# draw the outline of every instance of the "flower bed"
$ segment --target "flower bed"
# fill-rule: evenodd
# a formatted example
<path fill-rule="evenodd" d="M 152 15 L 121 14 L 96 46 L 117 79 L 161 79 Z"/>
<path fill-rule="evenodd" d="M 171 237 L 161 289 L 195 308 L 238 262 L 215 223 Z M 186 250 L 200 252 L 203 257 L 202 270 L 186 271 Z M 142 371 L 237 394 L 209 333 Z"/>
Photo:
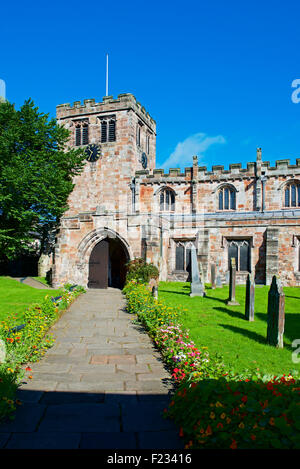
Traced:
<path fill-rule="evenodd" d="M 165 416 L 173 419 L 180 429 L 179 435 L 184 438 L 187 448 L 300 448 L 300 405 L 299 400 L 300 382 L 291 376 L 267 377 L 256 375 L 248 376 L 246 370 L 243 376 L 234 374 L 230 370 L 226 370 L 220 356 L 210 356 L 205 346 L 199 350 L 189 338 L 188 332 L 183 330 L 180 324 L 181 311 L 170 308 L 153 298 L 146 286 L 133 281 L 125 286 L 124 292 L 127 299 L 129 312 L 137 314 L 139 321 L 143 324 L 161 353 L 175 381 L 179 384 L 168 409 L 165 410 Z"/>
<path fill-rule="evenodd" d="M 33 305 L 26 310 L 23 322 L 25 326 L 19 330 L 15 326 L 20 326 L 17 314 L 12 314 L 0 323 L 0 338 L 4 341 L 6 348 L 6 358 L 4 363 L 0 364 L 0 420 L 9 415 L 15 410 L 15 405 L 19 403 L 15 399 L 15 394 L 19 383 L 23 376 L 25 371 L 30 371 L 29 366 L 24 370 L 22 365 L 39 360 L 45 354 L 47 349 L 52 346 L 54 341 L 52 337 L 47 334 L 48 329 L 58 320 L 61 315 L 75 299 L 80 294 L 85 290 L 81 287 L 77 287 L 71 292 L 68 286 L 61 290 L 61 298 L 55 302 L 47 295 L 41 304 L 37 305 Z"/>

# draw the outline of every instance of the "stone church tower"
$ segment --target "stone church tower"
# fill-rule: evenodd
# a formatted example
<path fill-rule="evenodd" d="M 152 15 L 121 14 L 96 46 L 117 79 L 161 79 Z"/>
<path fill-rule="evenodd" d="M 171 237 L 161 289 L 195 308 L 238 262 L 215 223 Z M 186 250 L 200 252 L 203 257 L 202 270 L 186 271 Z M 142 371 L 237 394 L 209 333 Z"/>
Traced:
<path fill-rule="evenodd" d="M 69 208 L 62 219 L 57 241 L 52 276 L 54 286 L 70 281 L 90 287 L 122 286 L 124 279 L 124 263 L 129 259 L 140 255 L 139 248 L 134 239 L 139 236 L 139 227 L 128 225 L 128 217 L 133 209 L 133 201 L 136 195 L 134 180 L 136 171 L 146 169 L 152 170 L 155 166 L 156 142 L 156 123 L 131 94 L 120 94 L 117 99 L 107 96 L 103 98 L 103 102 L 97 103 L 91 99 L 85 100 L 83 105 L 79 102 L 74 102 L 73 106 L 66 104 L 57 106 L 57 121 L 71 131 L 69 145 L 77 147 L 84 146 L 87 150 L 87 161 L 82 173 L 74 179 L 75 187 L 68 200 Z M 98 268 L 104 269 L 101 275 L 101 279 L 96 276 Z M 106 265 L 102 262 L 101 258 L 106 259 Z"/>

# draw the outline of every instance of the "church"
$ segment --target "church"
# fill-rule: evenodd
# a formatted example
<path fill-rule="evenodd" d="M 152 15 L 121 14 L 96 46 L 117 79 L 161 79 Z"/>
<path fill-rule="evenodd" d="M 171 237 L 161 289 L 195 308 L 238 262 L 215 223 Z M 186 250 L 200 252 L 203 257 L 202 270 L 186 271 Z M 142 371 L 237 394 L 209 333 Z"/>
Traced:
<path fill-rule="evenodd" d="M 68 209 L 62 218 L 56 238 L 52 269 L 52 286 L 57 287 L 68 282 L 91 288 L 124 287 L 127 261 L 141 257 L 159 267 L 160 280 L 187 281 L 190 275 L 191 247 L 195 245 L 200 272 L 205 283 L 210 281 L 212 263 L 223 283 L 228 282 L 230 258 L 235 257 L 238 283 L 245 283 L 248 273 L 252 274 L 256 284 L 270 284 L 273 275 L 279 275 L 284 286 L 300 286 L 300 158 L 294 166 L 287 159 L 276 161 L 275 166 L 262 159 L 262 150 L 257 148 L 254 162 L 248 162 L 244 169 L 240 163 L 229 164 L 229 170 L 220 165 L 212 166 L 211 170 L 199 165 L 197 156 L 191 154 L 191 166 L 182 171 L 171 167 L 167 173 L 156 167 L 156 122 L 132 94 L 120 94 L 116 99 L 106 95 L 101 103 L 91 99 L 57 106 L 57 122 L 70 130 L 69 146 L 84 147 L 87 157 L 83 172 L 74 179 L 75 187 L 68 200 Z"/>

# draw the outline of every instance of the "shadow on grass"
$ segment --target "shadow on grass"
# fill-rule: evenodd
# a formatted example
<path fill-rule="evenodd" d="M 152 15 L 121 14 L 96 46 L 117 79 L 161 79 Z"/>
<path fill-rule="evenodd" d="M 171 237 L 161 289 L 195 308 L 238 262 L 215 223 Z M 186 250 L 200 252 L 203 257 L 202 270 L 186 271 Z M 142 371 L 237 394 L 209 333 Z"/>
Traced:
<path fill-rule="evenodd" d="M 237 311 L 233 311 L 227 308 L 217 307 L 216 307 L 212 309 L 217 310 L 223 312 L 232 317 L 239 318 L 239 319 L 243 319 L 246 317 L 243 314 Z M 227 300 L 224 300 L 224 304 L 226 301 Z"/>
<path fill-rule="evenodd" d="M 256 342 L 260 343 L 264 345 L 267 345 L 266 338 L 259 334 L 255 332 L 245 329 L 238 327 L 225 324 L 218 324 L 223 328 L 231 331 L 238 334 L 243 335 Z"/>
<path fill-rule="evenodd" d="M 210 296 L 206 295 L 205 294 L 205 298 L 208 299 L 215 301 L 222 302 L 220 303 L 226 304 L 227 299 L 223 299 Z"/>
<path fill-rule="evenodd" d="M 249 331 L 248 329 L 244 329 L 239 327 L 223 324 L 218 324 L 223 328 L 247 337 L 247 338 L 263 345 L 269 345 L 269 347 L 275 350 L 276 348 L 268 344 L 266 338 L 267 332 L 267 328 L 265 332 L 266 332 L 265 336 L 263 336 L 253 331 Z M 291 346 L 291 345 L 284 342 L 284 348 L 293 352 L 294 350 Z"/>
<path fill-rule="evenodd" d="M 171 290 L 167 290 L 160 288 L 158 293 L 167 293 L 181 295 L 188 296 L 189 298 L 189 293 L 182 292 Z M 189 290 L 190 292 L 190 289 Z"/>

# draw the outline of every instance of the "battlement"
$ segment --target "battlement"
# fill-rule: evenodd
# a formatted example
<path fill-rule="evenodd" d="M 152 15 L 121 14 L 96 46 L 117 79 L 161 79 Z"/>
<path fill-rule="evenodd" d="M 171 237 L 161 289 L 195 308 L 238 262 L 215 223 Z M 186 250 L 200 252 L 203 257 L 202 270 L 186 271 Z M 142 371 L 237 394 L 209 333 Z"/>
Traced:
<path fill-rule="evenodd" d="M 61 104 L 56 106 L 56 113 L 57 119 L 63 119 L 84 116 L 94 114 L 98 114 L 117 111 L 127 109 L 133 109 L 143 121 L 144 121 L 151 127 L 155 128 L 156 124 L 155 120 L 150 115 L 142 105 L 138 102 L 133 94 L 127 93 L 123 94 L 119 94 L 115 100 L 112 96 L 104 96 L 102 102 L 95 102 L 95 99 L 85 99 L 82 104 L 81 101 L 75 101 L 72 106 L 70 103 Z"/>
<path fill-rule="evenodd" d="M 151 172 L 148 170 L 136 172 L 136 178 L 143 184 L 158 182 L 171 183 L 177 182 L 179 183 L 188 180 L 203 182 L 208 181 L 212 182 L 218 180 L 221 182 L 227 180 L 255 178 L 262 176 L 269 177 L 275 177 L 284 176 L 289 177 L 300 176 L 300 158 L 296 159 L 296 164 L 290 164 L 290 159 L 277 160 L 274 167 L 270 166 L 270 162 L 266 162 L 262 161 L 258 158 L 256 162 L 248 162 L 246 168 L 243 168 L 241 163 L 234 163 L 229 165 L 229 169 L 224 169 L 224 165 L 216 165 L 212 166 L 212 170 L 208 171 L 206 166 L 198 166 L 198 161 L 197 157 L 193 157 L 193 166 L 185 168 L 182 172 L 180 168 L 171 168 L 165 173 L 164 169 L 155 169 Z"/>

